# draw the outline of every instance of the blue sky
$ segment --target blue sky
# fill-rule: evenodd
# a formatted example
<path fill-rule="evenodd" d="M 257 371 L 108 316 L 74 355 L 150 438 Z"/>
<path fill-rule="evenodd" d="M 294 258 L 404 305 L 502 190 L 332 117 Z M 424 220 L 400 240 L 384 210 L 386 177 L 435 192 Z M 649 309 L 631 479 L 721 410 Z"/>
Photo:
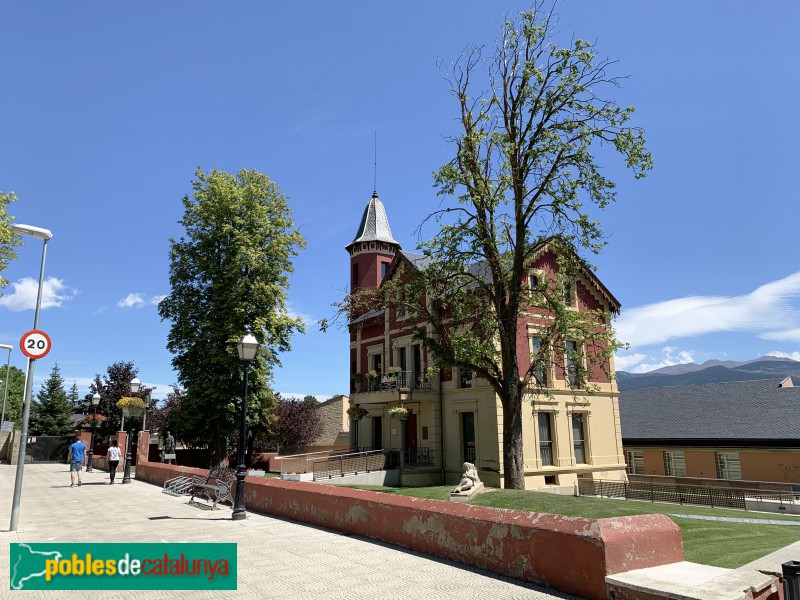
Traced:
<path fill-rule="evenodd" d="M 291 310 L 312 322 L 331 315 L 330 305 L 347 286 L 349 244 L 373 189 L 373 135 L 378 135 L 377 188 L 388 213 L 394 237 L 408 250 L 416 246 L 416 227 L 439 202 L 432 187 L 432 172 L 451 157 L 453 150 L 443 139 L 457 130 L 455 104 L 436 68 L 437 60 L 454 61 L 467 44 L 493 44 L 503 15 L 528 7 L 524 2 L 441 1 L 437 2 L 248 2 L 80 3 L 6 2 L 0 4 L 0 78 L 0 190 L 17 192 L 21 200 L 9 207 L 18 222 L 51 229 L 55 236 L 48 245 L 46 301 L 39 325 L 53 338 L 53 351 L 36 365 L 36 388 L 57 360 L 69 387 L 74 380 L 84 394 L 89 381 L 114 361 L 134 360 L 142 380 L 162 396 L 176 380 L 165 345 L 169 324 L 160 321 L 154 303 L 168 292 L 168 237 L 181 235 L 182 196 L 190 192 L 194 168 L 259 169 L 283 187 L 308 246 L 297 259 L 289 293 Z M 618 202 L 601 216 L 610 244 L 593 262 L 600 278 L 624 306 L 616 327 L 632 348 L 619 354 L 618 367 L 640 371 L 680 362 L 722 359 L 744 360 L 771 353 L 800 359 L 800 263 L 797 251 L 797 140 L 800 136 L 796 35 L 800 25 L 800 4 L 786 0 L 755 8 L 749 2 L 595 2 L 566 0 L 558 8 L 563 35 L 597 40 L 600 54 L 617 60 L 616 74 L 631 76 L 613 94 L 621 104 L 637 106 L 635 122 L 644 127 L 656 168 L 646 179 L 635 182 L 616 159 L 606 163 L 607 175 L 618 182 Z M 341 331 L 318 332 L 314 325 L 297 337 L 274 376 L 277 391 L 325 396 L 348 391 L 348 337 Z M 11 282 L 0 301 L 0 342 L 15 345 L 11 364 L 25 368 L 17 340 L 31 325 L 42 242 L 29 238 L 5 274 Z"/>

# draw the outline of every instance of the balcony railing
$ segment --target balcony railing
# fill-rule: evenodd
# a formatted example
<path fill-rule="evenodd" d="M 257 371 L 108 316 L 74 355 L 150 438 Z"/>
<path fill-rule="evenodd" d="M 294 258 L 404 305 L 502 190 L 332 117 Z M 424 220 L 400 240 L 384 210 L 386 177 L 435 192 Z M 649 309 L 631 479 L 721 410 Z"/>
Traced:
<path fill-rule="evenodd" d="M 351 380 L 351 393 L 363 393 L 398 390 L 431 390 L 431 381 L 426 379 L 422 373 L 416 373 L 412 371 L 400 371 L 393 373 L 383 373 L 377 377 L 371 378 L 366 375 L 356 376 Z"/>

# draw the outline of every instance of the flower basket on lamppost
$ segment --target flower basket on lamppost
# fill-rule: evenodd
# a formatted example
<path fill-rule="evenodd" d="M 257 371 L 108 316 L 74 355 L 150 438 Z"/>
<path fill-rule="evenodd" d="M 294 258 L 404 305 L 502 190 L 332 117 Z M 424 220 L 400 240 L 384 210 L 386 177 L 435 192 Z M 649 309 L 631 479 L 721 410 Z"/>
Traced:
<path fill-rule="evenodd" d="M 399 406 L 388 409 L 388 413 L 390 417 L 400 421 L 407 421 L 409 414 L 409 409 L 402 406 Z"/>
<path fill-rule="evenodd" d="M 357 404 L 347 409 L 347 411 L 349 418 L 353 423 L 353 433 L 354 451 L 359 452 L 359 435 L 358 422 L 369 412 L 358 404 Z"/>
<path fill-rule="evenodd" d="M 125 397 L 117 402 L 116 406 L 122 410 L 123 416 L 130 422 L 131 417 L 137 417 L 142 415 L 146 407 L 145 401 L 140 398 L 132 397 Z M 131 449 L 131 440 L 133 429 L 129 423 L 126 439 L 126 453 L 122 484 L 130 483 Z M 138 379 L 134 379 L 131 383 L 131 392 L 136 393 L 141 385 Z"/>

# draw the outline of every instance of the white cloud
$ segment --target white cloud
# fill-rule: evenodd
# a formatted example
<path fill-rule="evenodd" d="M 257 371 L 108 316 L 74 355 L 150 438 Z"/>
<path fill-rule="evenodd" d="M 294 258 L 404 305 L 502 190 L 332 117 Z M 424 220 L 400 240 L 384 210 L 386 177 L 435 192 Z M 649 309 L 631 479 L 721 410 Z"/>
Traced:
<path fill-rule="evenodd" d="M 122 308 L 141 308 L 146 304 L 145 299 L 143 294 L 139 293 L 130 293 L 124 298 L 117 302 L 117 307 Z"/>
<path fill-rule="evenodd" d="M 659 362 L 651 363 L 641 363 L 630 371 L 634 373 L 643 373 L 659 369 L 663 367 L 696 362 L 691 352 L 679 349 L 671 346 L 668 346 L 661 349 L 661 358 Z"/>
<path fill-rule="evenodd" d="M 759 335 L 760 338 L 765 339 L 779 341 L 796 342 L 800 343 L 800 327 L 783 331 L 773 331 Z"/>
<path fill-rule="evenodd" d="M 777 331 L 786 329 L 790 335 L 800 323 L 800 310 L 796 307 L 800 298 L 800 271 L 787 277 L 764 285 L 746 295 L 730 297 L 722 296 L 698 296 L 674 299 L 634 308 L 624 311 L 615 324 L 618 337 L 621 341 L 637 346 L 666 342 L 671 339 L 696 336 L 714 332 L 736 331 L 753 332 L 770 332 L 761 336 L 780 335 Z"/>
<path fill-rule="evenodd" d="M 131 293 L 117 302 L 117 307 L 125 309 L 132 308 L 140 309 L 148 305 L 159 305 L 157 304 L 167 296 L 163 295 L 156 295 L 149 298 L 144 293 Z"/>
<path fill-rule="evenodd" d="M 647 358 L 647 355 L 638 353 L 633 355 L 625 356 L 621 356 L 615 355 L 614 363 L 617 370 L 622 370 L 627 371 L 631 366 L 639 363 L 643 360 Z"/>
<path fill-rule="evenodd" d="M 800 361 L 800 351 L 796 351 L 789 353 L 778 351 L 771 351 L 765 356 L 773 356 L 785 358 L 789 358 L 793 360 Z"/>
<path fill-rule="evenodd" d="M 312 316 L 308 314 L 295 310 L 291 303 L 287 303 L 287 312 L 290 317 L 295 318 L 300 318 L 303 322 L 307 329 L 316 322 L 316 319 Z"/>
<path fill-rule="evenodd" d="M 31 278 L 23 278 L 12 284 L 14 289 L 13 293 L 3 296 L 0 300 L 0 305 L 13 312 L 18 312 L 35 309 L 38 291 L 38 280 Z M 44 280 L 42 288 L 42 295 L 41 308 L 44 309 L 61 306 L 65 302 L 75 297 L 77 290 L 66 292 L 63 280 L 53 277 L 49 277 Z"/>

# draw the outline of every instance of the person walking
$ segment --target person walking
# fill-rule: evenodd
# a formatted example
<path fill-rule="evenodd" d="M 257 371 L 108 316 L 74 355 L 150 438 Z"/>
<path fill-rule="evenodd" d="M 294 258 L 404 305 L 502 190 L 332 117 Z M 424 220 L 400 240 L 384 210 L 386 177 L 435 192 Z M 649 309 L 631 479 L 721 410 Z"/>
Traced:
<path fill-rule="evenodd" d="M 117 440 L 113 440 L 108 450 L 107 453 L 107 459 L 110 477 L 110 484 L 114 484 L 115 474 L 120 461 L 121 454 Z"/>
<path fill-rule="evenodd" d="M 75 442 L 69 446 L 68 457 L 68 461 L 70 465 L 71 488 L 75 486 L 75 477 L 77 473 L 77 485 L 82 486 L 81 476 L 81 472 L 86 460 L 86 451 L 87 447 L 80 439 L 80 435 L 75 435 Z"/>

